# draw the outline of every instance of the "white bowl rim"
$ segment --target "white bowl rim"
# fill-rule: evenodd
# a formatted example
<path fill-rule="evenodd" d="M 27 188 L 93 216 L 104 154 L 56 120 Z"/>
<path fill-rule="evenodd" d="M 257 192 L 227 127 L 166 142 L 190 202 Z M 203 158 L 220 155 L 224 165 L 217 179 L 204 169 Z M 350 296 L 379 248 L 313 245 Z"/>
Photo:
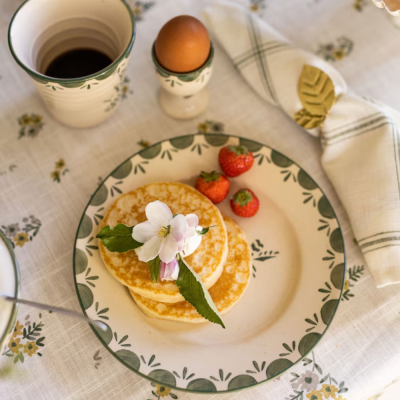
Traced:
<path fill-rule="evenodd" d="M 14 268 L 15 287 L 14 290 L 14 297 L 17 298 L 19 297 L 20 287 L 20 272 L 19 267 L 15 253 L 9 239 L 7 237 L 4 232 L 0 228 L 0 237 L 4 242 L 11 256 Z M 12 307 L 12 311 L 8 322 L 6 328 L 4 332 L 0 332 L 0 349 L 2 349 L 5 342 L 9 335 L 12 331 L 14 327 L 17 318 L 18 308 L 18 303 L 14 303 Z"/>

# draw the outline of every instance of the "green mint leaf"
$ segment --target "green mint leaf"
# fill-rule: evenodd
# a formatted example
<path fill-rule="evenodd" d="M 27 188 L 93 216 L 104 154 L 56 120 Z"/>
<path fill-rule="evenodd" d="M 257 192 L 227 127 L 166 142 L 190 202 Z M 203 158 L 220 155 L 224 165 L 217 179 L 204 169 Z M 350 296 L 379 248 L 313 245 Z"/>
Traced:
<path fill-rule="evenodd" d="M 100 239 L 105 247 L 112 252 L 117 252 L 121 253 L 129 251 L 139 247 L 143 245 L 143 243 L 140 243 L 134 240 L 132 236 L 132 232 L 133 228 L 123 224 L 119 224 L 114 227 L 107 226 L 103 227 L 96 237 Z"/>
<path fill-rule="evenodd" d="M 158 255 L 156 258 L 147 262 L 148 265 L 151 273 L 151 279 L 156 282 L 158 282 L 158 280 L 160 273 L 161 261 Z"/>
<path fill-rule="evenodd" d="M 225 328 L 225 327 L 217 309 L 209 293 L 203 284 L 200 278 L 181 257 L 178 261 L 180 269 L 178 279 L 175 281 L 184 299 L 194 306 L 200 315 L 211 322 L 218 324 Z"/>
<path fill-rule="evenodd" d="M 217 227 L 217 225 L 213 225 L 215 226 L 209 226 L 211 227 L 204 228 L 200 231 L 197 232 L 201 235 L 203 235 L 207 234 L 210 229 L 214 227 Z"/>

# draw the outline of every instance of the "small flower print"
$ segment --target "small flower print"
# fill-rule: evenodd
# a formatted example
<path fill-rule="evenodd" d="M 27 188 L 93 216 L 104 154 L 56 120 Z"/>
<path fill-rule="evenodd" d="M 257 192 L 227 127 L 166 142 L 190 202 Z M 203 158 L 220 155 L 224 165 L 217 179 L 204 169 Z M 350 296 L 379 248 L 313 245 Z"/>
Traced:
<path fill-rule="evenodd" d="M 168 395 L 171 391 L 171 389 L 165 386 L 161 386 L 157 384 L 156 386 L 157 386 L 156 392 L 159 396 L 164 397 L 168 396 Z"/>
<path fill-rule="evenodd" d="M 348 279 L 345 280 L 344 288 L 345 292 L 347 290 L 349 290 L 349 283 Z"/>
<path fill-rule="evenodd" d="M 336 391 L 337 393 L 339 389 L 336 386 L 327 384 L 323 384 L 322 386 L 321 393 L 323 393 L 325 397 L 325 399 L 332 398 L 336 398 Z"/>
<path fill-rule="evenodd" d="M 119 78 L 120 80 L 118 84 L 114 86 L 115 93 L 114 93 L 113 97 L 109 99 L 104 101 L 107 106 L 105 110 L 107 112 L 113 110 L 120 102 L 128 97 L 128 95 L 134 92 L 130 90 L 129 85 L 130 79 L 125 76 L 125 69 L 121 69 L 121 66 L 118 70 Z"/>
<path fill-rule="evenodd" d="M 21 126 L 27 126 L 31 123 L 31 119 L 29 115 L 25 114 L 23 115 L 19 118 L 19 122 Z"/>
<path fill-rule="evenodd" d="M 24 217 L 22 221 L 23 224 L 14 223 L 7 226 L 1 224 L 1 228 L 7 237 L 10 241 L 13 247 L 18 246 L 22 247 L 25 243 L 32 240 L 34 236 L 36 236 L 41 226 L 41 221 L 32 215 L 28 218 Z"/>
<path fill-rule="evenodd" d="M 36 353 L 38 349 L 38 347 L 35 342 L 27 342 L 24 346 L 24 353 L 28 354 L 29 358 L 30 357 Z"/>
<path fill-rule="evenodd" d="M 198 133 L 222 133 L 224 130 L 224 125 L 220 122 L 218 122 L 210 120 L 206 120 L 206 121 L 199 124 L 198 127 Z"/>
<path fill-rule="evenodd" d="M 55 181 L 59 183 L 60 181 L 60 172 L 56 170 L 52 172 L 51 173 L 51 178 Z"/>
<path fill-rule="evenodd" d="M 143 14 L 155 5 L 154 1 L 130 1 L 130 6 L 131 4 L 132 11 L 135 16 L 136 21 L 141 21 L 143 18 Z"/>
<path fill-rule="evenodd" d="M 302 400 L 305 395 L 308 400 L 324 400 L 328 399 L 343 400 L 348 400 L 342 397 L 341 393 L 346 393 L 348 389 L 343 381 L 339 383 L 332 377 L 330 373 L 324 373 L 320 365 L 316 361 L 314 352 L 311 352 L 311 357 L 306 357 L 302 360 L 303 368 L 307 366 L 307 370 L 300 375 L 295 372 L 289 373 L 294 377 L 290 380 L 293 391 L 294 392 L 284 399 L 294 399 Z M 291 348 L 287 345 L 286 349 L 288 350 Z M 281 354 L 283 357 L 285 354 Z"/>
<path fill-rule="evenodd" d="M 121 89 L 121 98 L 122 100 L 127 98 L 129 94 L 133 94 L 133 92 L 130 88 L 129 84 L 130 80 L 128 77 L 125 77 L 122 83 L 123 83 Z"/>
<path fill-rule="evenodd" d="M 44 125 L 43 121 L 43 117 L 37 114 L 24 114 L 18 118 L 18 122 L 20 126 L 19 137 L 20 139 L 25 136 L 32 137 L 36 137 Z"/>
<path fill-rule="evenodd" d="M 19 336 L 22 336 L 22 333 L 23 325 L 19 323 L 18 319 L 14 328 L 13 335 L 12 333 L 12 338 L 15 338 Z"/>
<path fill-rule="evenodd" d="M 4 231 L 5 235 L 9 237 L 14 237 L 16 233 L 20 231 L 20 229 L 19 224 L 12 224 L 8 226 L 4 229 Z"/>
<path fill-rule="evenodd" d="M 55 161 L 55 165 L 56 169 L 63 169 L 65 166 L 65 161 L 63 159 L 59 159 L 56 163 Z"/>
<path fill-rule="evenodd" d="M 69 169 L 65 168 L 66 166 L 64 159 L 60 158 L 59 160 L 55 162 L 55 170 L 51 172 L 51 174 L 50 175 L 53 180 L 54 181 L 60 183 L 61 181 L 61 177 L 65 175 L 68 171 L 69 173 Z"/>
<path fill-rule="evenodd" d="M 40 335 L 44 326 L 43 322 L 35 323 L 32 324 L 27 320 L 31 317 L 28 315 L 24 318 L 27 322 L 24 327 L 17 321 L 13 336 L 8 345 L 8 348 L 3 355 L 14 358 L 14 363 L 20 362 L 24 363 L 24 353 L 30 357 L 36 355 L 41 357 L 43 355 L 38 351 L 40 347 L 45 347 L 44 343 L 45 337 Z M 42 318 L 42 314 L 40 313 L 38 318 Z M 17 339 L 16 336 L 20 336 Z"/>
<path fill-rule="evenodd" d="M 207 133 L 209 129 L 209 125 L 206 123 L 200 123 L 198 126 L 198 132 L 205 133 Z"/>
<path fill-rule="evenodd" d="M 333 52 L 333 56 L 336 60 L 340 60 L 344 58 L 346 55 L 345 51 L 342 49 L 338 49 Z"/>
<path fill-rule="evenodd" d="M 16 246 L 18 246 L 23 247 L 25 243 L 29 242 L 29 234 L 25 232 L 19 232 L 14 238 L 14 242 Z"/>
<path fill-rule="evenodd" d="M 35 125 L 39 125 L 41 124 L 43 120 L 42 116 L 36 114 L 32 114 L 31 118 L 31 122 Z"/>
<path fill-rule="evenodd" d="M 319 378 L 316 374 L 309 370 L 307 370 L 306 373 L 301 374 L 297 381 L 293 383 L 292 384 L 292 388 L 297 389 L 300 387 L 300 390 L 305 390 L 308 392 L 317 388 L 319 383 Z"/>
<path fill-rule="evenodd" d="M 256 13 L 260 13 L 266 7 L 265 2 L 267 0 L 250 0 L 250 3 L 249 8 L 252 12 Z"/>
<path fill-rule="evenodd" d="M 367 1 L 365 0 L 354 0 L 353 4 L 353 8 L 358 11 L 361 12 L 367 4 Z"/>
<path fill-rule="evenodd" d="M 323 395 L 321 391 L 312 390 L 310 393 L 306 394 L 306 397 L 311 400 L 323 400 Z"/>
<path fill-rule="evenodd" d="M 153 400 L 158 400 L 161 398 L 167 397 L 168 396 L 175 400 L 177 400 L 178 396 L 174 393 L 173 393 L 171 388 L 161 385 L 156 384 L 152 382 L 151 386 L 155 388 L 155 390 L 152 390 L 151 393 L 154 397 L 155 399 Z M 152 399 L 147 399 L 150 400 Z"/>
<path fill-rule="evenodd" d="M 23 344 L 20 344 L 20 338 L 12 338 L 9 343 L 8 345 L 9 349 L 13 354 L 17 354 L 17 356 L 20 352 L 20 350 L 19 349 L 23 347 Z"/>
<path fill-rule="evenodd" d="M 217 122 L 213 122 L 212 127 L 213 132 L 218 133 L 223 132 L 224 129 L 224 125 L 221 123 Z"/>
<path fill-rule="evenodd" d="M 337 39 L 335 43 L 329 43 L 324 45 L 320 45 L 317 54 L 323 56 L 326 61 L 337 61 L 341 60 L 350 54 L 353 48 L 353 41 L 343 36 Z"/>
<path fill-rule="evenodd" d="M 145 140 L 142 140 L 137 143 L 137 144 L 143 148 L 143 149 L 148 147 L 150 146 L 150 142 Z"/>

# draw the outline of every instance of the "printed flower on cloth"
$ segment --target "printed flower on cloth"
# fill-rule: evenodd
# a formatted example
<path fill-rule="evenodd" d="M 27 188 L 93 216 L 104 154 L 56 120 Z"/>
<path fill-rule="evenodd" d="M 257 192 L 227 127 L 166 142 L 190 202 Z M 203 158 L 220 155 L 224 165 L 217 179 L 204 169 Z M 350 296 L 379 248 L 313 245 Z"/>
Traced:
<path fill-rule="evenodd" d="M 306 393 L 306 397 L 311 400 L 323 400 L 322 393 L 321 391 L 311 390 L 313 391 L 307 394 Z"/>
<path fill-rule="evenodd" d="M 18 122 L 20 126 L 19 139 L 26 136 L 34 138 L 36 137 L 44 125 L 42 116 L 37 114 L 32 113 L 30 115 L 26 113 L 22 115 L 22 116 L 18 118 Z"/>
<path fill-rule="evenodd" d="M 41 357 L 42 353 L 38 351 L 40 347 L 44 347 L 45 336 L 42 336 L 42 330 L 44 326 L 42 321 L 31 323 L 29 313 L 25 318 L 25 327 L 17 320 L 11 339 L 8 344 L 8 350 L 6 349 L 2 355 L 13 359 L 14 364 L 19 362 L 24 363 L 24 354 L 30 357 L 34 355 Z M 42 313 L 39 313 L 39 318 L 42 319 Z"/>
<path fill-rule="evenodd" d="M 29 242 L 29 234 L 25 232 L 19 232 L 14 238 L 15 245 L 18 246 L 22 247 L 25 243 Z"/>
<path fill-rule="evenodd" d="M 19 354 L 20 352 L 20 350 L 18 350 L 24 346 L 20 343 L 21 338 L 12 338 L 9 343 L 8 346 L 11 352 L 15 354 Z"/>
<path fill-rule="evenodd" d="M 308 369 L 305 373 L 301 374 L 297 381 L 294 383 L 292 383 L 292 388 L 297 389 L 309 391 L 314 390 L 318 387 L 319 382 L 319 378 L 316 374 L 309 370 Z"/>
<path fill-rule="evenodd" d="M 321 391 L 324 395 L 326 399 L 331 398 L 336 398 L 336 392 L 338 392 L 338 388 L 333 385 L 325 384 L 322 387 Z"/>
<path fill-rule="evenodd" d="M 15 236 L 20 230 L 19 224 L 11 224 L 6 227 L 5 226 L 4 232 L 6 236 L 11 237 L 15 237 Z"/>
<path fill-rule="evenodd" d="M 17 321 L 15 325 L 14 330 L 12 336 L 12 338 L 15 338 L 23 334 L 22 329 L 23 329 L 23 325 L 18 322 L 20 321 Z"/>
<path fill-rule="evenodd" d="M 171 391 L 171 389 L 167 387 L 163 386 L 157 385 L 157 389 L 156 392 L 160 397 L 164 397 L 168 396 L 168 395 Z"/>
<path fill-rule="evenodd" d="M 27 342 L 24 346 L 24 353 L 27 353 L 30 357 L 36 353 L 38 349 L 38 347 L 35 342 Z"/>

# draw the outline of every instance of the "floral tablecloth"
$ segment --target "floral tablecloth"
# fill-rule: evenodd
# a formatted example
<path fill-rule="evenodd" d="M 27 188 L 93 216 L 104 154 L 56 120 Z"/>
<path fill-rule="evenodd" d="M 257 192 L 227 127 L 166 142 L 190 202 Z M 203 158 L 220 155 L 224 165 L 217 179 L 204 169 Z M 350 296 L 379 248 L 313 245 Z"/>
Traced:
<path fill-rule="evenodd" d="M 120 108 L 110 120 L 93 129 L 73 130 L 59 124 L 47 113 L 36 91 L 23 71 L 17 67 L 9 52 L 6 35 L 12 12 L 19 4 L 19 0 L 1 0 L 0 24 L 0 226 L 14 243 L 21 269 L 23 297 L 80 311 L 73 280 L 72 255 L 75 234 L 83 209 L 100 181 L 123 160 L 143 147 L 165 138 L 196 132 L 225 132 L 243 136 L 263 142 L 288 155 L 312 175 L 331 200 L 337 212 L 345 237 L 348 267 L 345 291 L 335 320 L 320 344 L 304 361 L 276 380 L 247 391 L 221 395 L 198 395 L 181 392 L 153 384 L 125 368 L 105 350 L 88 326 L 65 317 L 20 306 L 16 330 L 4 354 L 0 356 L 0 399 L 116 399 L 125 398 L 142 400 L 169 399 L 261 399 L 358 400 L 377 399 L 391 383 L 400 377 L 400 285 L 376 289 L 353 237 L 346 215 L 321 168 L 319 143 L 278 110 L 264 103 L 246 84 L 220 48 L 216 44 L 215 70 L 209 86 L 211 97 L 210 106 L 203 115 L 193 120 L 181 122 L 168 118 L 159 109 L 156 96 L 158 87 L 150 55 L 150 47 L 161 26 L 174 15 L 183 14 L 199 15 L 207 1 L 186 0 L 128 1 L 138 19 L 137 38 L 127 76 L 118 89 Z M 316 53 L 335 65 L 355 92 L 384 102 L 400 110 L 400 51 L 400 32 L 397 21 L 365 0 L 241 0 L 244 6 L 263 17 L 273 26 L 298 45 Z M 321 295 L 329 297 L 330 284 L 320 289 Z M 88 245 L 88 253 L 96 248 Z M 310 328 L 317 322 L 309 320 Z"/>

